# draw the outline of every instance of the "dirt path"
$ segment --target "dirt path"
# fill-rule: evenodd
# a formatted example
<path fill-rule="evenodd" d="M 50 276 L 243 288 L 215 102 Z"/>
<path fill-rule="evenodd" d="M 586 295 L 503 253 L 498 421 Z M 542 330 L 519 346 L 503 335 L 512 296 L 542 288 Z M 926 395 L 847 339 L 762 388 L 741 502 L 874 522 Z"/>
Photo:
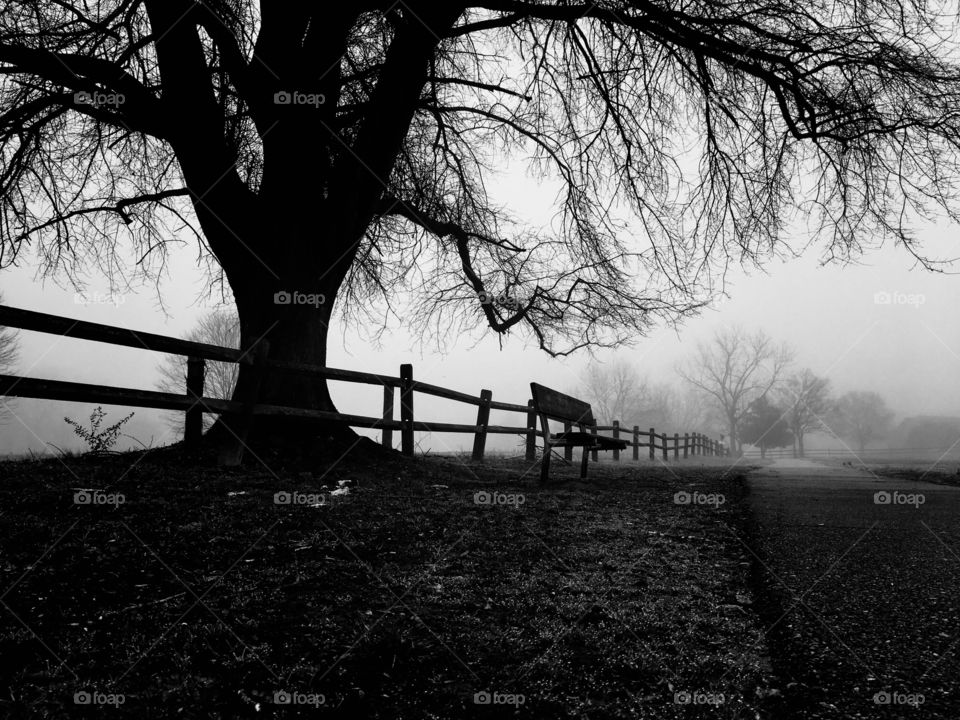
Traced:
<path fill-rule="evenodd" d="M 750 501 L 756 524 L 751 548 L 758 560 L 756 580 L 761 589 L 761 612 L 765 620 L 777 670 L 783 678 L 784 717 L 803 718 L 895 717 L 952 718 L 960 717 L 960 620 L 957 613 L 960 585 L 960 489 L 929 483 L 883 478 L 864 471 L 787 458 L 749 475 Z"/>

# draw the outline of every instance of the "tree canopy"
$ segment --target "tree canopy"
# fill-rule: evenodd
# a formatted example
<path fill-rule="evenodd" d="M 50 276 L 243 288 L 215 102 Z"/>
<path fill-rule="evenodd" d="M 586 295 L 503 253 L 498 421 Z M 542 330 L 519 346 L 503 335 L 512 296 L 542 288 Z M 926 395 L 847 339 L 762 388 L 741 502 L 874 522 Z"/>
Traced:
<path fill-rule="evenodd" d="M 740 425 L 740 441 L 756 446 L 761 449 L 761 456 L 765 457 L 766 449 L 784 447 L 793 443 L 794 436 L 785 417 L 787 413 L 771 403 L 767 396 L 763 395 L 751 402 Z"/>
<path fill-rule="evenodd" d="M 958 74 L 935 8 L 889 0 L 871 3 L 769 0 L 740 3 L 605 2 L 351 3 L 335 7 L 277 7 L 239 0 L 103 0 L 90 3 L 8 2 L 0 30 L 3 258 L 7 263 L 32 239 L 49 262 L 97 261 L 112 271 L 120 267 L 119 242 L 130 240 L 142 268 L 156 268 L 179 229 L 191 228 L 224 266 L 253 253 L 270 269 L 279 264 L 263 236 L 244 240 L 244 222 L 280 197 L 291 215 L 312 215 L 312 237 L 283 237 L 281 252 L 318 241 L 350 255 L 348 295 L 358 299 L 413 282 L 438 313 L 465 306 L 501 332 L 522 322 L 551 350 L 564 337 L 574 344 L 625 335 L 652 318 L 690 307 L 689 294 L 710 284 L 701 271 L 711 258 L 752 256 L 778 244 L 790 206 L 815 212 L 833 250 L 845 255 L 874 231 L 911 240 L 902 212 L 933 200 L 947 205 L 955 180 Z M 560 219 L 552 232 L 523 228 L 490 201 L 487 176 L 502 156 L 521 157 L 563 182 Z M 516 299 L 516 306 L 476 302 L 483 292 Z M 644 237 L 625 235 L 626 209 Z M 284 222 L 274 219 L 275 235 L 284 236 Z"/>
<path fill-rule="evenodd" d="M 829 430 L 836 436 L 850 440 L 856 444 L 859 452 L 863 453 L 870 441 L 884 438 L 890 428 L 894 415 L 881 395 L 872 391 L 851 391 L 846 393 L 837 400 L 831 417 Z"/>
<path fill-rule="evenodd" d="M 826 255 L 848 257 L 872 242 L 894 238 L 932 265 L 910 230 L 917 217 L 936 211 L 954 214 L 960 91 L 956 44 L 939 6 L 899 1 L 751 0 L 744 2 L 650 0 L 433 2 L 422 0 L 265 4 L 244 0 L 111 0 L 40 2 L 6 2 L 0 28 L 0 265 L 14 262 L 31 246 L 48 268 L 59 267 L 77 281 L 91 264 L 113 277 L 161 271 L 172 247 L 194 237 L 215 281 L 227 283 L 239 308 L 242 348 L 268 339 L 272 358 L 323 365 L 332 307 L 361 323 L 380 321 L 397 296 L 413 298 L 403 314 L 418 329 L 488 326 L 498 333 L 519 330 L 553 355 L 628 341 L 657 323 L 679 319 L 703 305 L 730 262 L 745 262 L 796 249 L 789 223 L 801 216 L 823 240 Z M 556 220 L 544 228 L 525 225 L 521 207 L 503 207 L 492 190 L 508 160 L 558 190 Z M 270 402 L 332 408 L 324 383 L 270 378 L 263 391 Z M 251 392 L 242 369 L 236 393 Z"/>

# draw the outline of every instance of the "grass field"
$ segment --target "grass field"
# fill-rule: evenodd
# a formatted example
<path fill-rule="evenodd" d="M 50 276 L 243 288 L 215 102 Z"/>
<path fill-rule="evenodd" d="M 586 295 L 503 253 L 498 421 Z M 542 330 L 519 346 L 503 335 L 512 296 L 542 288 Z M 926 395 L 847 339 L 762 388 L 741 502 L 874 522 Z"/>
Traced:
<path fill-rule="evenodd" d="M 776 693 L 749 584 L 752 565 L 741 541 L 745 525 L 742 470 L 690 462 L 665 469 L 648 463 L 599 464 L 585 484 L 575 477 L 576 469 L 555 464 L 555 483 L 543 490 L 536 482 L 536 468 L 504 459 L 480 467 L 449 459 L 407 459 L 370 450 L 324 474 L 269 461 L 272 468 L 199 469 L 155 453 L 0 464 L 3 609 L 0 629 L 1 715 L 11 718 L 85 716 L 155 718 L 274 717 L 467 718 L 475 717 L 614 718 L 758 717 Z M 276 504 L 276 493 L 294 493 L 292 504 Z"/>

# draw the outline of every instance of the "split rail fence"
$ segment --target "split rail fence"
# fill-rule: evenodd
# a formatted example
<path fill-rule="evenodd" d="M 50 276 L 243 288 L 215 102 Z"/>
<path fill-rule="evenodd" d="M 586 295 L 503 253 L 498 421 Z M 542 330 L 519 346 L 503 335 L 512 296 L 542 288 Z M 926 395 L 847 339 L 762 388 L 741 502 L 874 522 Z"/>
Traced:
<path fill-rule="evenodd" d="M 0 305 L 0 326 L 39 332 L 187 357 L 187 394 L 179 394 L 0 374 L 0 395 L 185 411 L 185 445 L 195 447 L 202 437 L 202 413 L 235 413 L 245 420 L 240 427 L 248 427 L 254 415 L 298 417 L 341 422 L 353 427 L 381 430 L 381 444 L 392 449 L 395 431 L 399 432 L 401 453 L 413 456 L 415 431 L 473 434 L 472 459 L 483 460 L 487 438 L 491 433 L 525 436 L 526 459 L 535 460 L 538 431 L 532 400 L 523 405 L 492 400 L 492 391 L 484 388 L 478 397 L 413 379 L 413 365 L 401 364 L 399 377 L 268 359 L 269 346 L 264 340 L 249 352 Z M 382 416 L 374 417 L 258 403 L 256 393 L 242 402 L 203 397 L 206 361 L 234 362 L 252 366 L 260 383 L 266 372 L 299 373 L 330 380 L 383 386 Z M 691 456 L 730 454 L 726 446 L 702 433 L 657 433 L 655 429 L 625 428 L 617 422 L 590 428 L 593 433 L 611 432 L 613 437 L 626 439 L 634 460 L 640 460 L 640 448 L 646 448 L 649 459 L 674 460 Z M 472 424 L 429 422 L 414 419 L 414 392 L 477 406 L 476 422 Z M 489 425 L 491 410 L 505 411 L 525 415 L 524 426 Z M 238 463 L 244 439 L 239 436 L 233 461 Z M 395 398 L 399 390 L 399 420 L 395 419 Z M 572 460 L 572 446 L 564 449 L 566 460 Z M 620 450 L 613 451 L 613 461 L 620 461 Z"/>

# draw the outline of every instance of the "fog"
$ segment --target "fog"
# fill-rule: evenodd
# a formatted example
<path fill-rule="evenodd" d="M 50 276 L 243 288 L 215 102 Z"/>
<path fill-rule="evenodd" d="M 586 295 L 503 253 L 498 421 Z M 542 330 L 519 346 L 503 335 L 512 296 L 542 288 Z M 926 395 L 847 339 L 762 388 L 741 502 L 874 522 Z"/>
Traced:
<path fill-rule="evenodd" d="M 764 269 L 732 267 L 726 277 L 727 296 L 675 329 L 660 326 L 628 347 L 551 359 L 518 334 L 500 338 L 478 326 L 473 333 L 437 339 L 413 336 L 398 320 L 375 343 L 369 329 L 337 326 L 330 334 L 329 365 L 397 376 L 401 362 L 414 364 L 414 378 L 473 394 L 488 387 L 496 400 L 526 404 L 531 380 L 577 395 L 589 364 L 626 360 L 650 381 L 682 384 L 674 369 L 701 342 L 726 325 L 763 330 L 775 340 L 789 343 L 796 351 L 795 369 L 807 368 L 830 379 L 834 396 L 850 390 L 872 390 L 882 395 L 899 420 L 914 415 L 960 415 L 960 329 L 952 314 L 960 304 L 960 281 L 953 275 L 922 270 L 904 249 L 888 246 L 865 253 L 856 264 L 822 264 L 823 249 L 814 245 L 798 259 L 768 259 Z M 0 271 L 0 289 L 11 306 L 172 336 L 184 337 L 203 313 L 214 307 L 192 248 L 172 253 L 167 274 L 158 282 L 163 308 L 151 283 L 128 290 L 112 290 L 104 278 L 93 276 L 83 296 L 48 279 L 45 283 L 25 255 L 19 267 Z M 21 331 L 19 375 L 156 390 L 158 353 Z M 13 416 L 0 427 L 0 452 L 17 454 L 83 447 L 62 417 L 85 419 L 93 406 L 18 398 Z M 159 411 L 131 407 L 137 413 L 125 429 L 137 442 L 125 438 L 120 447 L 167 444 L 176 438 Z M 551 192 L 518 175 L 500 189 L 503 195 L 521 192 L 528 222 L 550 223 Z M 382 389 L 335 382 L 331 388 L 340 411 L 379 416 Z M 476 408 L 418 395 L 416 405 L 418 420 L 473 423 Z M 446 452 L 470 447 L 471 437 L 451 434 L 419 435 L 419 449 Z M 926 248 L 948 254 L 956 228 L 928 225 L 917 230 Z M 496 437 L 487 447 L 508 450 L 519 445 L 517 437 Z M 492 423 L 522 425 L 520 416 L 494 413 Z M 130 409 L 110 408 L 109 419 L 119 419 Z M 792 244 L 800 248 L 808 240 L 798 230 Z"/>

